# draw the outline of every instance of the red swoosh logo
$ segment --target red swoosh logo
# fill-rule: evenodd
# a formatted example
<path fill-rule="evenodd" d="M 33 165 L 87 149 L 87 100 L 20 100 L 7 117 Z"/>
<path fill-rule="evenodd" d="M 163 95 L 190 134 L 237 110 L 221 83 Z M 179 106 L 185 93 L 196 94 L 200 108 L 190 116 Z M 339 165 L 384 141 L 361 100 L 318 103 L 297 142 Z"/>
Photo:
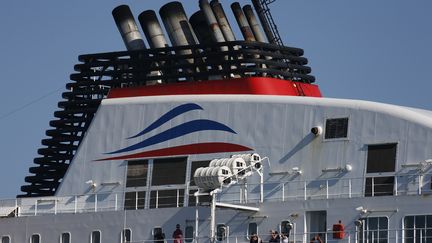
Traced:
<path fill-rule="evenodd" d="M 121 156 L 111 157 L 102 159 L 94 160 L 96 161 L 119 160 L 133 159 L 140 158 L 158 157 L 167 156 L 181 155 L 198 154 L 217 153 L 224 152 L 231 152 L 250 151 L 254 149 L 237 144 L 225 143 L 198 143 L 196 144 L 191 144 L 172 147 L 141 152 L 133 154 Z"/>

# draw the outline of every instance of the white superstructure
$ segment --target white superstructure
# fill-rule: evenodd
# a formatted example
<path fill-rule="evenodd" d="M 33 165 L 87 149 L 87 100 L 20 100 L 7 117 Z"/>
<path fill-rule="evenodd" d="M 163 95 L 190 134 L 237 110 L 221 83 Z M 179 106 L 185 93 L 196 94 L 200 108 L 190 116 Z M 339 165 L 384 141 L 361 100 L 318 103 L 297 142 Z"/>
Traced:
<path fill-rule="evenodd" d="M 38 154 L 21 190 L 24 194 L 10 200 L 0 200 L 0 243 L 65 243 L 172 242 L 181 229 L 183 242 L 248 242 L 255 233 L 266 242 L 277 235 L 282 238 L 271 242 L 410 243 L 432 243 L 432 111 L 357 100 L 322 98 L 302 49 L 283 46 L 266 5 L 273 1 L 252 0 L 269 43 L 254 41 L 264 39 L 251 6 L 235 3 L 231 6 L 246 41 L 236 41 L 221 5 L 218 1 L 199 0 L 201 10 L 188 18 L 180 2 L 167 3 L 159 11 L 172 46 L 168 44 L 156 14 L 153 10 L 143 11 L 138 18 L 151 49 L 147 49 L 130 9 L 125 5 L 114 8 L 113 16 L 129 51 L 82 55 L 61 102 L 47 131 Z"/>
<path fill-rule="evenodd" d="M 232 157 L 240 152 L 198 154 L 97 161 L 112 156 L 106 153 L 127 147 L 185 123 L 199 119 L 216 121 L 232 129 L 235 133 L 217 130 L 193 132 L 162 143 L 149 146 L 147 150 L 218 141 L 243 145 L 268 160 L 262 161 L 263 181 L 263 202 L 260 197 L 260 176 L 256 173 L 246 178 L 246 189 L 243 181 L 223 189 L 217 195 L 217 202 L 238 205 L 240 209 L 222 208 L 216 210 L 216 224 L 226 226 L 229 241 L 245 242 L 250 232 L 254 230 L 265 239 L 269 229 L 280 230 L 286 220 L 293 224 L 290 234 L 290 241 L 308 242 L 311 232 L 320 232 L 327 242 L 384 242 L 417 242 L 407 238 L 427 239 L 431 198 L 431 159 L 432 118 L 429 112 L 396 106 L 363 101 L 320 98 L 243 95 L 239 96 L 217 95 L 158 97 L 135 97 L 104 100 L 75 157 L 55 197 L 43 198 L 24 198 L 2 202 L 4 217 L 18 207 L 18 216 L 0 219 L 0 235 L 10 235 L 14 242 L 26 242 L 31 235 L 39 233 L 43 242 L 57 242 L 62 233 L 69 232 L 73 241 L 88 242 L 93 231 L 100 231 L 102 242 L 119 242 L 122 229 L 130 229 L 133 242 L 153 241 L 152 229 L 157 226 L 161 227 L 168 238 L 178 222 L 191 237 L 195 238 L 195 210 L 199 209 L 198 220 L 199 228 L 198 237 L 208 241 L 210 207 L 204 203 L 196 209 L 193 194 L 198 188 L 191 182 L 195 170 L 216 158 Z M 185 104 L 193 104 L 202 108 L 186 112 L 161 125 L 142 138 L 128 139 L 171 110 Z M 345 237 L 339 241 L 332 238 L 332 228 L 340 219 L 345 226 Z M 318 137 L 310 131 L 315 127 L 321 127 L 323 131 Z M 241 206 L 250 206 L 260 210 L 244 210 Z M 363 222 L 357 227 L 356 222 Z"/>

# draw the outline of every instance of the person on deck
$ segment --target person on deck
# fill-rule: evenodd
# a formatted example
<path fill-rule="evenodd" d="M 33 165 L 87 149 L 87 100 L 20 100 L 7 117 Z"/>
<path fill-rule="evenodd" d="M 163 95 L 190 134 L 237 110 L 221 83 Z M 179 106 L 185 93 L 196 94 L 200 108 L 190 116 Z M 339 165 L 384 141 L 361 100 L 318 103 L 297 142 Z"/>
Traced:
<path fill-rule="evenodd" d="M 259 236 L 255 233 L 251 235 L 250 239 L 250 243 L 262 243 L 262 240 L 258 237 Z"/>
<path fill-rule="evenodd" d="M 183 233 L 181 229 L 180 228 L 180 224 L 177 224 L 176 226 L 176 230 L 173 232 L 172 237 L 174 239 L 173 243 L 182 243 L 183 235 Z"/>
<path fill-rule="evenodd" d="M 271 230 L 270 233 L 270 238 L 269 243 L 280 243 L 280 237 L 277 231 Z"/>

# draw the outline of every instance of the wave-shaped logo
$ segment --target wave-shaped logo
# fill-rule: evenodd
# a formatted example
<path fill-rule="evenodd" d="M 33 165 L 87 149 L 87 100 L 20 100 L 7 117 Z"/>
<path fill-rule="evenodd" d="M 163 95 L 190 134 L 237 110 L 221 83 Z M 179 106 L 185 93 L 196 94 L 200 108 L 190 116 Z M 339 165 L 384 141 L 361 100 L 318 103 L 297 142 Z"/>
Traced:
<path fill-rule="evenodd" d="M 161 143 L 193 133 L 203 131 L 219 131 L 237 134 L 234 130 L 224 124 L 216 121 L 204 119 L 198 119 L 183 123 L 159 133 L 127 147 L 106 153 L 106 154 L 113 155 L 121 153 L 130 152 L 146 148 L 146 147 Z M 115 160 L 152 157 L 169 156 L 178 155 L 211 153 L 249 151 L 253 149 L 238 144 L 215 142 L 208 142 L 204 143 L 189 144 L 153 150 L 146 151 L 125 155 L 106 158 L 97 160 L 98 161 Z M 131 139 L 143 136 L 175 118 L 188 112 L 196 110 L 205 110 L 200 106 L 193 103 L 187 103 L 174 108 L 162 115 L 162 116 L 135 135 L 129 137 L 126 139 Z"/>

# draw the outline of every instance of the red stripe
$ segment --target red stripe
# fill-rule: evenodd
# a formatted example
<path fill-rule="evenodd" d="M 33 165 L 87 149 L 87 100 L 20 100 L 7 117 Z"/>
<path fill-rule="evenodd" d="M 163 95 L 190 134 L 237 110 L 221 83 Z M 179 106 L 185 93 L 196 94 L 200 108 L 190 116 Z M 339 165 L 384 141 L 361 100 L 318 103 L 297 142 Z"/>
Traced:
<path fill-rule="evenodd" d="M 277 95 L 300 96 L 322 97 L 321 93 L 317 85 L 265 77 L 250 77 L 248 78 L 243 78 L 223 80 L 217 80 L 194 82 L 185 82 L 181 83 L 147 86 L 128 88 L 119 88 L 111 89 L 108 98 L 118 98 L 144 96 L 175 95 L 195 95 L 218 94 L 243 94 L 266 95 Z"/>
<path fill-rule="evenodd" d="M 232 152 L 249 151 L 253 150 L 253 149 L 240 145 L 228 143 L 199 143 L 197 144 L 192 144 L 173 147 L 142 152 L 129 155 L 120 156 L 101 159 L 95 160 L 96 161 L 119 160 L 142 158 L 156 157 L 167 156 L 181 155 L 196 154 L 221 153 L 219 152 Z"/>

